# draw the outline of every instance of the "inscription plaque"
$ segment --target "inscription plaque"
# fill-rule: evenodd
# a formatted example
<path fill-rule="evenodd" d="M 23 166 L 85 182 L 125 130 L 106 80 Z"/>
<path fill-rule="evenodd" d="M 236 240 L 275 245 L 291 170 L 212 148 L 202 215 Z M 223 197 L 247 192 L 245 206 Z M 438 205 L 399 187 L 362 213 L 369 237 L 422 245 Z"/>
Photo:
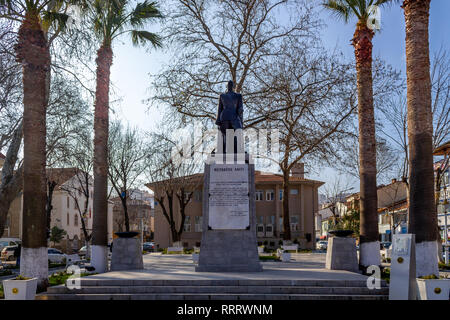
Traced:
<path fill-rule="evenodd" d="M 249 215 L 249 193 L 248 166 L 244 164 L 211 164 L 210 169 L 209 207 L 209 227 L 212 229 L 222 230 L 229 229 L 246 229 L 250 226 Z"/>

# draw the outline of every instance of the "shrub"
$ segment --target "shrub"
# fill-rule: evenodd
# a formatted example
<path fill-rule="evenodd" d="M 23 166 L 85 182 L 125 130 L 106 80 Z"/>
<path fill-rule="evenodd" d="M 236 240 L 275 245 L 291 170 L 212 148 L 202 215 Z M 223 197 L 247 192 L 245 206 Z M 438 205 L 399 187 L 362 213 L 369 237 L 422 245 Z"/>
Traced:
<path fill-rule="evenodd" d="M 439 279 L 439 277 L 438 277 L 434 274 L 432 274 L 430 275 L 418 277 L 421 279 Z"/>
<path fill-rule="evenodd" d="M 12 275 L 13 273 L 12 271 L 8 269 L 3 269 L 5 270 L 0 270 L 0 277 L 5 276 Z"/>
<path fill-rule="evenodd" d="M 22 276 L 24 275 L 19 275 L 12 280 L 29 280 L 33 278 Z"/>
<path fill-rule="evenodd" d="M 2 284 L 0 284 L 0 299 L 4 299 L 4 293 Z"/>

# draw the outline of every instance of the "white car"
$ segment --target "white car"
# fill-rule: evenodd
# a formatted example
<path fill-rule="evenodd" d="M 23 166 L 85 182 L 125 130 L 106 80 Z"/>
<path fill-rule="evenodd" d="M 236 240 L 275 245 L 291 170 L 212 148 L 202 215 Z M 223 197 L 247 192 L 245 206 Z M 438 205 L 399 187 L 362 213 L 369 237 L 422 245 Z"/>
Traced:
<path fill-rule="evenodd" d="M 7 246 L 2 249 L 1 250 L 1 260 L 10 261 L 12 261 L 16 259 L 16 258 L 14 255 L 15 251 L 17 250 L 17 246 Z"/>
<path fill-rule="evenodd" d="M 60 250 L 53 248 L 48 248 L 48 259 L 49 263 L 66 263 L 67 259 L 67 255 L 60 251 Z"/>
<path fill-rule="evenodd" d="M 18 246 L 20 243 L 21 245 L 21 240 L 17 238 L 0 238 L 0 250 L 1 252 L 3 248 L 9 246 Z"/>
<path fill-rule="evenodd" d="M 318 243 L 317 241 L 316 248 L 319 250 L 326 250 L 327 248 L 327 246 L 328 242 L 326 241 L 319 241 Z"/>

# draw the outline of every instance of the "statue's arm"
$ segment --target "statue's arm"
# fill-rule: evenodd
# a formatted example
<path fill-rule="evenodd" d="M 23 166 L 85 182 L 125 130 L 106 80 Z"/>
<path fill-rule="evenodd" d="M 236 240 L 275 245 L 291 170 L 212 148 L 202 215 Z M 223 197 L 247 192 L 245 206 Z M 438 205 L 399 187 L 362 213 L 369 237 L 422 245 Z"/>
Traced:
<path fill-rule="evenodd" d="M 220 120 L 220 116 L 223 110 L 223 106 L 221 97 L 219 97 L 219 103 L 217 115 L 217 118 L 215 123 L 216 125 L 220 125 L 221 121 Z"/>
<path fill-rule="evenodd" d="M 237 111 L 237 113 L 241 121 L 242 126 L 243 124 L 243 104 L 242 95 L 239 95 Z"/>

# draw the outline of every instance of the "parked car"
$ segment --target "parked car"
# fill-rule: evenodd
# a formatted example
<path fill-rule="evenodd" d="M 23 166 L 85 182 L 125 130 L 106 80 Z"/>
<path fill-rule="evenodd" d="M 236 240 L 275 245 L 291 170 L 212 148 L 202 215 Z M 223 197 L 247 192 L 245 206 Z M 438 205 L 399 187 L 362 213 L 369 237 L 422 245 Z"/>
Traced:
<path fill-rule="evenodd" d="M 9 246 L 18 246 L 20 243 L 21 245 L 21 240 L 17 238 L 0 238 L 0 250 L 1 252 L 3 248 Z"/>
<path fill-rule="evenodd" d="M 79 249 L 78 254 L 81 258 L 82 257 L 86 256 L 87 251 L 87 247 L 85 246 L 83 246 L 83 247 Z"/>
<path fill-rule="evenodd" d="M 152 242 L 145 242 L 143 245 L 143 250 L 146 251 L 152 251 L 152 253 L 155 249 L 155 244 Z"/>
<path fill-rule="evenodd" d="M 13 246 L 8 246 L 4 247 L 1 251 L 1 260 L 11 261 L 15 260 L 14 254 L 16 249 L 19 247 L 15 245 Z"/>
<path fill-rule="evenodd" d="M 380 242 L 380 250 L 389 249 L 391 247 L 392 243 L 390 242 Z"/>
<path fill-rule="evenodd" d="M 327 246 L 328 242 L 326 241 L 319 241 L 318 243 L 317 241 L 316 248 L 319 250 L 327 250 Z"/>
<path fill-rule="evenodd" d="M 67 260 L 67 255 L 60 251 L 60 250 L 53 248 L 48 248 L 48 261 L 51 263 L 65 263 Z"/>

